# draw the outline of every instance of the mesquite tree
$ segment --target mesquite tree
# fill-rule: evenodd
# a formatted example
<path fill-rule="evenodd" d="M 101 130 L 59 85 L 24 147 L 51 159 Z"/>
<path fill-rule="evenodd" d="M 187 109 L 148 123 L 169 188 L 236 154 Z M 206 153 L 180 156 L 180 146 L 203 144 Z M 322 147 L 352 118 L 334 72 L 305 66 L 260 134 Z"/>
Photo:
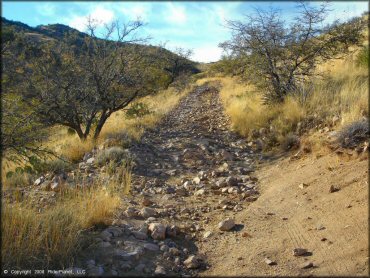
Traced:
<path fill-rule="evenodd" d="M 61 124 L 74 130 L 83 141 L 93 132 L 93 139 L 97 138 L 108 118 L 115 112 L 124 108 L 136 98 L 154 91 L 154 77 L 144 59 L 146 48 L 143 44 L 145 39 L 137 37 L 137 32 L 143 23 L 139 21 L 130 22 L 121 26 L 116 22 L 105 26 L 105 32 L 103 36 L 97 36 L 98 27 L 93 21 L 89 19 L 87 27 L 87 35 L 82 37 L 74 35 L 65 36 L 62 41 L 53 41 L 49 40 L 40 48 L 30 49 L 24 53 L 28 56 L 25 63 L 23 89 L 24 101 L 36 111 L 42 122 L 48 125 Z"/>
<path fill-rule="evenodd" d="M 330 25 L 323 25 L 329 11 L 327 4 L 316 6 L 310 6 L 302 2 L 297 7 L 299 12 L 298 16 L 288 24 L 283 20 L 280 13 L 276 10 L 271 9 L 267 11 L 256 9 L 254 14 L 246 15 L 245 21 L 228 21 L 227 25 L 232 31 L 232 39 L 220 44 L 229 54 L 231 58 L 237 58 L 243 61 L 243 72 L 248 72 L 249 78 L 266 91 L 271 101 L 283 101 L 288 94 L 297 92 L 301 84 L 315 73 L 315 69 L 318 64 L 330 59 L 342 57 L 350 52 L 348 47 L 362 43 L 362 32 L 364 26 L 360 20 L 345 24 L 341 24 L 337 21 Z"/>

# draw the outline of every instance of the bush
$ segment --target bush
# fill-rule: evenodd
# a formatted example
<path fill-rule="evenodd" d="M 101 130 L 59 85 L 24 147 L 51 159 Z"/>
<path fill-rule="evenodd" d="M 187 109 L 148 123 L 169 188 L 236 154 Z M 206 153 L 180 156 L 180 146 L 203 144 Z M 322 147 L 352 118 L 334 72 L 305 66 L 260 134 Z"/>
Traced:
<path fill-rule="evenodd" d="M 121 162 L 124 158 L 126 153 L 123 148 L 119 147 L 110 147 L 112 148 L 105 149 L 101 151 L 97 154 L 96 161 L 99 166 L 101 166 L 107 164 L 107 162 L 112 161 L 116 162 L 117 163 Z"/>
<path fill-rule="evenodd" d="M 365 47 L 363 47 L 359 52 L 356 60 L 356 64 L 361 67 L 369 67 L 369 47 L 367 46 Z"/>
<path fill-rule="evenodd" d="M 5 186 L 10 187 L 23 187 L 29 185 L 33 182 L 34 177 L 31 173 L 23 171 L 8 171 L 6 175 Z"/>
<path fill-rule="evenodd" d="M 282 149 L 286 151 L 299 148 L 300 144 L 300 140 L 298 136 L 291 133 L 290 132 L 287 136 L 283 137 L 282 142 L 281 140 L 281 145 Z"/>
<path fill-rule="evenodd" d="M 58 158 L 54 160 L 51 160 L 42 162 L 43 166 L 43 172 L 48 172 L 59 173 L 71 171 L 73 168 L 72 164 L 68 162 Z"/>
<path fill-rule="evenodd" d="M 369 133 L 369 124 L 368 120 L 361 120 L 352 123 L 342 128 L 343 129 L 339 132 L 338 141 L 342 147 L 347 148 L 351 148 L 351 149 L 355 148 L 360 144 L 368 139 Z"/>
<path fill-rule="evenodd" d="M 127 119 L 131 119 L 145 116 L 146 115 L 151 113 L 151 111 L 149 109 L 148 105 L 145 105 L 147 104 L 140 102 L 138 102 L 134 104 L 126 111 L 126 117 Z"/>

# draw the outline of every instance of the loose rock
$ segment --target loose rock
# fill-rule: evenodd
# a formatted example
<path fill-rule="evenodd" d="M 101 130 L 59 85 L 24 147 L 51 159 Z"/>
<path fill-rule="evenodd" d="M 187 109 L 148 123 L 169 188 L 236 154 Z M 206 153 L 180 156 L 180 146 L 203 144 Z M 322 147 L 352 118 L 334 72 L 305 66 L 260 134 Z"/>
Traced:
<path fill-rule="evenodd" d="M 226 219 L 222 221 L 218 224 L 218 228 L 222 231 L 228 231 L 232 229 L 235 225 L 235 223 L 233 219 L 229 218 Z"/>

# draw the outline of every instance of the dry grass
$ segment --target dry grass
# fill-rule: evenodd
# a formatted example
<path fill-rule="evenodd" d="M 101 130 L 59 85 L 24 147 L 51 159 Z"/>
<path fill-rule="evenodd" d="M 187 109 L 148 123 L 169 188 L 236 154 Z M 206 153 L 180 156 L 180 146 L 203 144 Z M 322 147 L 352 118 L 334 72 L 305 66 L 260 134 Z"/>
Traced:
<path fill-rule="evenodd" d="M 130 191 L 131 177 L 130 167 L 118 167 L 113 179 L 104 188 L 101 181 L 98 181 L 88 189 L 71 189 L 62 194 L 56 205 L 50 207 L 40 213 L 35 210 L 29 202 L 11 204 L 4 202 L 2 212 L 2 259 L 4 267 L 18 268 L 33 267 L 43 268 L 52 267 L 69 267 L 73 262 L 73 258 L 79 250 L 81 239 L 80 235 L 82 230 L 95 226 L 110 225 L 115 211 L 120 204 L 120 196 Z"/>
<path fill-rule="evenodd" d="M 336 60 L 326 64 L 319 69 L 330 73 L 325 76 L 323 80 L 318 80 L 315 85 L 313 93 L 306 105 L 308 110 L 312 113 L 315 111 L 325 120 L 330 120 L 335 115 L 340 116 L 342 125 L 361 119 L 363 116 L 368 115 L 368 70 L 369 69 L 357 66 L 354 57 L 351 56 L 344 60 Z"/>
<path fill-rule="evenodd" d="M 154 128 L 164 115 L 170 111 L 178 102 L 181 98 L 187 94 L 190 90 L 190 88 L 180 93 L 177 93 L 171 88 L 154 95 L 149 96 L 139 99 L 138 102 L 146 103 L 152 113 L 135 119 L 126 119 L 124 111 L 119 111 L 111 115 L 103 128 L 99 138 L 95 143 L 91 139 L 87 139 L 85 142 L 81 142 L 77 135 L 69 135 L 66 127 L 56 127 L 52 129 L 50 140 L 47 144 L 48 147 L 54 150 L 60 155 L 73 162 L 80 161 L 85 153 L 91 150 L 95 146 L 101 144 L 109 135 L 125 132 L 134 140 L 139 140 L 144 131 L 149 128 Z"/>
<path fill-rule="evenodd" d="M 177 93 L 172 87 L 155 95 L 148 96 L 140 99 L 137 101 L 147 104 L 152 113 L 139 118 L 131 119 L 126 119 L 124 111 L 119 111 L 113 114 L 108 120 L 102 131 L 99 139 L 95 142 L 89 138 L 83 143 L 76 134 L 69 134 L 68 129 L 62 126 L 55 126 L 50 131 L 50 135 L 48 142 L 45 142 L 45 146 L 54 151 L 58 155 L 67 160 L 73 163 L 81 161 L 85 153 L 90 151 L 96 146 L 100 144 L 113 135 L 123 133 L 127 133 L 129 137 L 135 140 L 139 140 L 145 130 L 156 126 L 163 116 L 176 106 L 180 99 L 190 92 L 193 87 L 190 87 L 179 93 Z M 13 170 L 19 166 L 3 158 L 2 171 L 2 184 L 4 185 L 17 183 L 19 181 L 8 181 L 6 178 L 6 173 Z M 25 183 L 20 183 L 24 185 L 28 183 L 28 180 L 23 179 Z"/>
<path fill-rule="evenodd" d="M 243 83 L 238 78 L 224 77 L 210 77 L 197 80 L 197 84 L 201 85 L 207 82 L 220 81 L 222 85 L 220 94 L 226 113 L 231 117 L 232 128 L 247 138 L 251 131 L 263 128 L 274 130 L 277 139 L 280 143 L 284 142 L 288 134 L 296 132 L 298 122 L 304 122 L 307 117 L 314 116 L 318 121 L 330 125 L 334 116 L 339 116 L 341 120 L 340 125 L 342 126 L 361 119 L 368 114 L 368 69 L 365 67 L 361 67 L 356 64 L 356 56 L 358 52 L 356 52 L 345 59 L 334 60 L 322 65 L 318 68 L 318 72 L 325 73 L 322 78 L 317 78 L 314 82 L 312 90 L 305 102 L 303 104 L 297 97 L 288 97 L 283 104 L 272 106 L 266 106 L 261 103 L 261 92 L 258 92 L 253 85 Z M 315 146 L 322 142 L 312 142 Z"/>

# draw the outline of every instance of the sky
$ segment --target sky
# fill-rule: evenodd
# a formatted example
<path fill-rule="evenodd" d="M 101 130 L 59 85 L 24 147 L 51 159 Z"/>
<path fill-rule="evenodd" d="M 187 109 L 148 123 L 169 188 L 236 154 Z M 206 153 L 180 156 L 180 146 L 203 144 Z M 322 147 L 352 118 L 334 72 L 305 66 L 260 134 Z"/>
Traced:
<path fill-rule="evenodd" d="M 165 43 L 166 47 L 171 50 L 180 47 L 193 50 L 192 60 L 200 62 L 211 62 L 219 60 L 222 54 L 222 49 L 217 45 L 229 39 L 231 35 L 225 24 L 227 20 L 242 20 L 244 15 L 253 12 L 253 8 L 280 8 L 283 17 L 292 18 L 296 15 L 296 3 L 279 1 L 271 2 L 264 1 L 254 2 L 249 1 L 241 2 L 230 1 L 218 2 L 186 2 L 178 1 L 148 2 L 132 1 L 108 2 L 71 2 L 48 1 L 32 2 L 20 2 L 2 1 L 2 16 L 8 19 L 25 23 L 33 27 L 43 25 L 61 23 L 84 32 L 87 15 L 89 15 L 103 24 L 118 20 L 125 22 L 139 18 L 146 23 L 142 30 L 143 36 L 151 36 L 150 44 L 156 45 Z M 340 2 L 331 2 L 331 11 L 326 20 L 329 23 L 335 19 L 344 21 L 368 11 L 368 1 L 342 1 Z M 319 5 L 321 2 L 312 2 L 311 5 Z"/>

